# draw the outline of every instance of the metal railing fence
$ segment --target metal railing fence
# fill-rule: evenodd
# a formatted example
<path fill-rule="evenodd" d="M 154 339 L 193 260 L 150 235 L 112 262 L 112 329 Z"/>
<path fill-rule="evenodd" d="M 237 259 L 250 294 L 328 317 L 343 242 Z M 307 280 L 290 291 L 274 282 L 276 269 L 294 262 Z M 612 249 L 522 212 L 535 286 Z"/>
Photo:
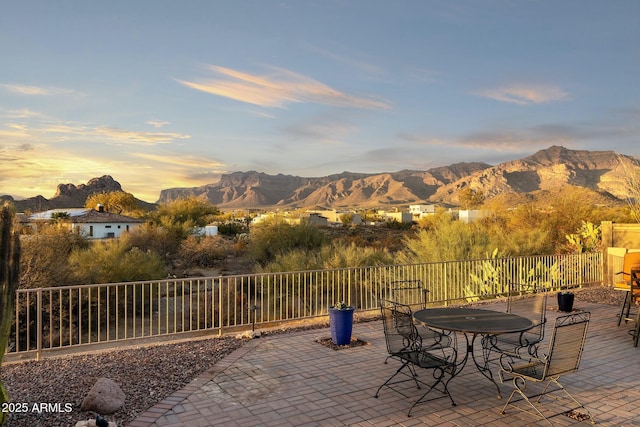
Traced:
<path fill-rule="evenodd" d="M 184 338 L 187 333 L 224 333 L 295 320 L 326 316 L 330 305 L 344 300 L 360 312 L 378 311 L 378 299 L 391 296 L 391 282 L 403 280 L 420 280 L 428 290 L 428 304 L 446 305 L 494 298 L 505 294 L 510 284 L 517 283 L 524 289 L 542 286 L 549 290 L 598 284 L 603 282 L 602 253 L 586 253 L 574 255 L 539 256 L 381 266 L 181 279 L 17 290 L 15 322 L 9 342 L 9 353 L 34 353 L 39 359 L 45 351 L 77 346 L 84 346 L 162 336 Z"/>

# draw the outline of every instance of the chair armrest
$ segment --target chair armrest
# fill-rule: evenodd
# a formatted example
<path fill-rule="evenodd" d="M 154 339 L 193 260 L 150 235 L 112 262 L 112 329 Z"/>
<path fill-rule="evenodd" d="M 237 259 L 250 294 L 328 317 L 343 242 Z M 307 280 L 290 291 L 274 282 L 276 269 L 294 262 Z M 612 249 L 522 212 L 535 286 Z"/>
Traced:
<path fill-rule="evenodd" d="M 527 366 L 535 366 L 546 363 L 546 359 L 530 356 L 525 358 L 520 355 L 515 353 L 503 352 L 500 357 L 499 361 L 500 367 L 503 371 L 512 373 L 516 370 L 519 370 Z"/>

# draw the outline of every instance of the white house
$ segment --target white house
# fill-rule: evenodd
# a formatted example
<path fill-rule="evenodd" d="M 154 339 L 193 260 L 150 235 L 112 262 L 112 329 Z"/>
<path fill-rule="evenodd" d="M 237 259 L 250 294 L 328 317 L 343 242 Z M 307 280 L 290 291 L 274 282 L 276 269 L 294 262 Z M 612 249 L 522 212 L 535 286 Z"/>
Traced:
<path fill-rule="evenodd" d="M 488 211 L 476 210 L 459 210 L 458 215 L 459 217 L 459 221 L 463 222 L 468 224 L 474 221 L 481 219 L 489 215 Z"/>
<path fill-rule="evenodd" d="M 39 223 L 48 222 L 56 218 L 57 214 L 67 213 L 70 217 L 60 222 L 69 224 L 71 230 L 91 239 L 115 238 L 121 236 L 124 232 L 129 231 L 142 224 L 143 220 L 113 213 L 107 212 L 99 205 L 97 209 L 78 208 L 56 209 L 36 213 L 26 218 L 25 224 L 36 229 Z"/>
<path fill-rule="evenodd" d="M 409 211 L 414 217 L 421 218 L 425 216 L 435 214 L 436 210 L 436 205 L 432 204 L 427 205 L 409 205 Z"/>

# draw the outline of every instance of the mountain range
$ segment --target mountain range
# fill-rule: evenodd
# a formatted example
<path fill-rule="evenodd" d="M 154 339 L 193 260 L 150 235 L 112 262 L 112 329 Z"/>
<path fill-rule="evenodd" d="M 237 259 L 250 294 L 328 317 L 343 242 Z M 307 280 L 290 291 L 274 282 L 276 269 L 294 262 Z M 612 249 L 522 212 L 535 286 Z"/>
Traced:
<path fill-rule="evenodd" d="M 427 170 L 403 170 L 398 172 L 370 174 L 346 172 L 322 177 L 309 178 L 282 174 L 272 175 L 254 171 L 224 174 L 217 183 L 189 188 L 175 188 L 162 190 L 157 203 L 165 203 L 181 198 L 193 196 L 205 199 L 222 209 L 329 207 L 401 207 L 410 204 L 436 204 L 457 206 L 460 191 L 467 188 L 482 192 L 486 199 L 502 196 L 528 195 L 546 191 L 558 191 L 567 186 L 583 187 L 592 191 L 595 196 L 610 203 L 622 203 L 630 197 L 629 177 L 640 175 L 640 159 L 610 151 L 571 150 L 556 145 L 526 157 L 492 166 L 485 163 L 459 163 Z M 8 199 L 15 203 L 17 210 L 40 210 L 83 206 L 87 197 L 95 192 L 122 191 L 121 185 L 109 175 L 90 180 L 86 185 L 60 184 L 54 197 L 48 200 L 41 196 L 15 201 L 9 196 L 1 196 L 0 199 Z M 139 201 L 140 206 L 149 208 L 154 205 Z"/>

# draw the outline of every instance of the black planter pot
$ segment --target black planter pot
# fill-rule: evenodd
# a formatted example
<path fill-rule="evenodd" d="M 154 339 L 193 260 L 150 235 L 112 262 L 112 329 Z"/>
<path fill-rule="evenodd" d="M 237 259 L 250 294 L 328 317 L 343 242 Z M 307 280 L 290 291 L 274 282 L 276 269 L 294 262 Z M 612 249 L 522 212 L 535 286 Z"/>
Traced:
<path fill-rule="evenodd" d="M 559 292 L 557 295 L 558 303 L 558 307 L 560 311 L 567 312 L 571 312 L 573 309 L 574 298 L 574 294 L 570 292 Z"/>

